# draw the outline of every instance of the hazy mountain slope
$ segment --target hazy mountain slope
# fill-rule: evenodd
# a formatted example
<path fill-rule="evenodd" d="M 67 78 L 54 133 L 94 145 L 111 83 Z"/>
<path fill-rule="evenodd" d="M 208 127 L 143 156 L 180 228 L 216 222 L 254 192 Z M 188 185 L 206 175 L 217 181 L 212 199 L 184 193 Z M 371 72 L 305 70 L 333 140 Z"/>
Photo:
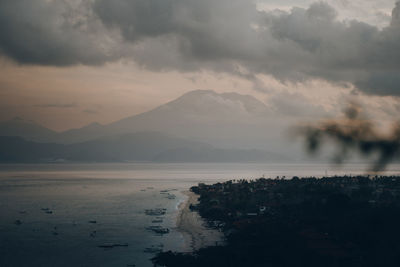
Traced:
<path fill-rule="evenodd" d="M 59 141 L 65 143 L 81 142 L 96 138 L 121 134 L 145 131 L 155 131 L 209 143 L 218 146 L 228 148 L 238 147 L 243 148 L 255 148 L 259 147 L 268 148 L 268 139 L 280 134 L 275 133 L 279 129 L 272 124 L 273 113 L 263 103 L 251 96 L 234 93 L 219 94 L 208 90 L 199 90 L 187 93 L 177 99 L 144 113 L 126 118 L 107 125 L 78 129 L 62 133 Z"/>
<path fill-rule="evenodd" d="M 249 123 L 249 119 L 253 120 L 257 118 L 268 116 L 268 108 L 261 102 L 251 96 L 242 95 L 235 93 L 218 94 L 213 91 L 207 90 L 197 90 L 185 94 L 179 98 L 150 111 L 136 116 L 129 117 L 106 126 L 116 131 L 131 131 L 144 128 L 162 128 L 169 131 L 174 131 L 174 127 L 179 127 L 179 130 L 190 131 L 190 129 L 184 129 L 186 125 L 196 126 L 197 129 L 203 126 L 213 126 L 218 127 L 221 123 L 225 126 L 229 124 Z"/>
<path fill-rule="evenodd" d="M 20 137 L 14 137 L 0 136 L 0 162 L 40 162 L 58 159 L 63 157 L 64 153 L 65 145 L 60 144 L 42 143 L 27 141 Z"/>
<path fill-rule="evenodd" d="M 216 146 L 224 148 L 240 148 L 247 149 L 258 148 L 277 151 L 282 149 L 281 143 L 286 143 L 283 133 L 287 130 L 283 122 L 277 121 L 274 112 L 262 102 L 251 96 L 234 93 L 229 93 L 219 94 L 212 91 L 199 90 L 190 92 L 177 99 L 148 112 L 124 119 L 106 126 L 106 131 L 109 133 L 144 130 L 149 131 L 158 131 L 178 136 L 209 143 Z"/>
<path fill-rule="evenodd" d="M 38 143 L 24 140 L 19 137 L 0 137 L 0 162 L 48 162 L 61 160 L 79 162 L 112 162 L 135 161 L 176 162 L 264 162 L 275 162 L 283 159 L 278 155 L 264 151 L 254 150 L 249 150 L 219 149 L 207 144 L 174 137 L 154 132 L 143 132 L 140 133 L 104 138 L 86 142 L 68 145 L 45 143 Z"/>
<path fill-rule="evenodd" d="M 65 143 L 69 144 L 79 142 L 81 142 L 98 138 L 98 137 L 105 136 L 104 131 L 104 126 L 100 124 L 95 122 L 85 126 L 81 128 L 72 129 L 65 131 L 61 133 L 57 136 L 57 141 L 61 143 Z"/>
<path fill-rule="evenodd" d="M 0 122 L 0 136 L 18 136 L 23 138 L 27 140 L 32 140 L 40 142 L 48 142 L 55 139 L 58 135 L 58 133 L 42 126 L 34 122 L 26 120 L 17 117 L 8 121 Z"/>
<path fill-rule="evenodd" d="M 117 161 L 152 161 L 156 155 L 166 150 L 181 148 L 195 149 L 206 148 L 211 148 L 210 145 L 197 142 L 193 142 L 185 139 L 178 138 L 155 132 L 139 132 L 141 133 L 128 134 L 104 138 L 86 142 L 69 145 L 66 147 L 68 148 L 66 158 L 73 160 Z"/>
<path fill-rule="evenodd" d="M 10 131 L 0 127 L 0 135 L 10 135 L 21 136 L 28 140 L 54 142 L 68 144 L 79 143 L 111 136 L 118 136 L 130 133 L 145 132 L 153 131 L 210 144 L 219 148 L 228 149 L 236 148 L 243 149 L 258 149 L 278 152 L 293 157 L 294 154 L 302 154 L 302 149 L 289 144 L 285 138 L 288 122 L 277 120 L 275 112 L 254 97 L 235 93 L 224 93 L 220 94 L 209 90 L 198 90 L 187 93 L 176 99 L 147 112 L 126 118 L 107 125 L 102 125 L 94 123 L 79 129 L 74 129 L 61 133 L 57 133 L 33 124 L 18 131 L 16 130 Z M 12 129 L 19 129 L 17 126 Z"/>

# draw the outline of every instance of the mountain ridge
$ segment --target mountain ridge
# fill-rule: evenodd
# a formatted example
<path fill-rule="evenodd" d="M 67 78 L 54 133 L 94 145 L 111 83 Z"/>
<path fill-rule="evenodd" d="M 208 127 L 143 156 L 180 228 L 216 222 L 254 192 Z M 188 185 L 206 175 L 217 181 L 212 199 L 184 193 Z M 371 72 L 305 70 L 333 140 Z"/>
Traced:
<path fill-rule="evenodd" d="M 80 128 L 72 129 L 61 132 L 56 132 L 36 123 L 20 120 L 19 124 L 6 122 L 0 123 L 0 136 L 20 136 L 27 140 L 41 142 L 52 142 L 66 144 L 88 141 L 93 139 L 115 135 L 146 131 L 156 131 L 177 136 L 220 145 L 223 135 L 228 140 L 230 135 L 237 134 L 230 139 L 243 139 L 239 133 L 250 132 L 242 129 L 263 123 L 263 119 L 271 115 L 271 110 L 263 103 L 252 96 L 235 93 L 217 93 L 211 90 L 194 90 L 186 93 L 175 99 L 148 111 L 135 115 L 126 117 L 108 124 L 91 123 Z M 235 144 L 234 140 L 229 143 Z"/>
<path fill-rule="evenodd" d="M 153 162 L 252 162 L 277 161 L 282 159 L 282 156 L 266 151 L 258 150 L 249 150 L 221 149 L 205 143 L 197 142 L 166 135 L 155 132 L 140 132 L 142 133 L 128 134 L 104 138 L 85 142 L 72 144 L 40 143 L 25 140 L 20 137 L 0 137 L 0 163 L 38 163 L 61 162 Z"/>
<path fill-rule="evenodd" d="M 19 117 L 15 117 L 6 121 L 0 122 L 0 136 L 19 136 L 28 140 L 34 140 L 38 142 L 44 142 L 53 140 L 59 133 L 43 126 L 35 122 L 30 120 L 26 120 Z"/>
<path fill-rule="evenodd" d="M 3 131 L 0 123 L 0 136 L 20 136 L 29 141 L 66 144 L 71 144 L 84 142 L 97 139 L 131 133 L 144 132 L 159 132 L 177 137 L 210 144 L 223 149 L 262 149 L 274 152 L 292 149 L 282 137 L 283 127 L 277 123 L 273 111 L 261 101 L 252 96 L 235 93 L 220 93 L 210 90 L 194 90 L 186 93 L 175 99 L 146 112 L 124 118 L 108 124 L 92 123 L 80 128 L 67 130 L 59 133 L 38 125 L 38 134 L 30 134 L 32 123 L 27 124 L 26 130 Z"/>

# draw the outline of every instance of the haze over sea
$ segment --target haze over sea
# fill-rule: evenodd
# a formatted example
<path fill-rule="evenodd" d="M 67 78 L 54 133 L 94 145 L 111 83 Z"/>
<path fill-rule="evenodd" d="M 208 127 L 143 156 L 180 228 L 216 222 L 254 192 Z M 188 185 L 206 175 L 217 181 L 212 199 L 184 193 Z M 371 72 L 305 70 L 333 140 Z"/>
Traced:
<path fill-rule="evenodd" d="M 365 173 L 368 165 L 358 164 L 345 165 L 340 170 L 329 165 L 317 164 L 176 164 L 127 163 L 125 164 L 20 164 L 0 165 L 0 256 L 0 266 L 127 266 L 135 264 L 139 266 L 151 266 L 150 258 L 154 255 L 143 251 L 147 248 L 160 247 L 164 250 L 185 251 L 183 236 L 175 227 L 179 204 L 186 198 L 181 192 L 200 182 L 211 183 L 233 179 L 267 177 L 318 176 L 340 174 L 356 175 Z M 145 215 L 144 209 L 166 208 L 167 212 L 161 225 L 170 229 L 170 233 L 162 236 L 158 236 L 144 228 L 152 224 L 153 216 Z M 400 165 L 392 164 L 384 174 L 400 174 Z M 160 194 L 160 190 L 171 190 L 177 197 L 169 200 L 165 194 Z M 129 245 L 107 249 L 97 247 L 109 243 Z"/>

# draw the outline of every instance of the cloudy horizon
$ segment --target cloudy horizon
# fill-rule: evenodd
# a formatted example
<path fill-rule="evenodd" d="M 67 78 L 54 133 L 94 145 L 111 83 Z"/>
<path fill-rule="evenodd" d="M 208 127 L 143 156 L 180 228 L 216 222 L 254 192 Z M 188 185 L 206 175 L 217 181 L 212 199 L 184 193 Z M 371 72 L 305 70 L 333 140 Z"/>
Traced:
<path fill-rule="evenodd" d="M 125 117 L 144 112 L 170 101 L 192 90 L 209 89 L 219 92 L 234 92 L 251 95 L 282 112 L 288 111 L 300 120 L 309 118 L 312 113 L 336 115 L 349 99 L 355 99 L 368 108 L 369 115 L 383 121 L 395 121 L 400 108 L 399 94 L 400 76 L 400 1 L 358 1 L 336 0 L 323 1 L 291 0 L 282 1 L 208 0 L 199 1 L 191 0 L 120 0 L 116 1 L 96 0 L 53 1 L 45 0 L 2 0 L 0 4 L 0 47 L 2 71 L 0 75 L 1 96 L 0 103 L 0 121 L 17 116 L 36 121 L 52 129 L 64 130 L 83 126 L 92 122 L 109 123 Z"/>

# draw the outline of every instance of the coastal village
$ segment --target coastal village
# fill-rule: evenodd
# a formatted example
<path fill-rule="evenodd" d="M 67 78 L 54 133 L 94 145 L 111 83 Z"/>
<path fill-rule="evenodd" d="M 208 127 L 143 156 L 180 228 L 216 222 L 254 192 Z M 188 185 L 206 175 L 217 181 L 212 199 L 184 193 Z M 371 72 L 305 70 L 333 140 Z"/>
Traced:
<path fill-rule="evenodd" d="M 320 178 L 314 177 L 298 178 L 275 177 L 275 179 L 235 180 L 210 185 L 202 184 L 192 187 L 191 191 L 199 195 L 199 204 L 190 206 L 192 211 L 197 211 L 210 227 L 223 232 L 226 239 L 223 246 L 219 245 L 205 248 L 189 253 L 164 252 L 157 255 L 153 260 L 156 266 L 304 266 L 378 266 L 384 261 L 384 266 L 400 266 L 400 246 L 398 242 L 400 235 L 400 177 L 360 176 L 337 176 Z"/>
<path fill-rule="evenodd" d="M 367 177 L 363 176 L 351 177 L 344 176 L 344 177 L 317 178 L 313 177 L 309 178 L 303 178 L 293 177 L 290 181 L 284 178 L 268 179 L 262 178 L 252 181 L 243 180 L 233 181 L 229 181 L 212 185 L 200 184 L 191 188 L 193 192 L 200 195 L 201 204 L 191 209 L 198 209 L 203 217 L 209 220 L 214 221 L 213 225 L 221 225 L 216 222 L 219 221 L 238 225 L 243 217 L 247 220 L 254 217 L 265 216 L 270 217 L 276 215 L 277 211 L 282 207 L 305 204 L 310 205 L 340 205 L 339 201 L 348 202 L 367 203 L 374 206 L 383 205 L 400 204 L 400 177 Z"/>

